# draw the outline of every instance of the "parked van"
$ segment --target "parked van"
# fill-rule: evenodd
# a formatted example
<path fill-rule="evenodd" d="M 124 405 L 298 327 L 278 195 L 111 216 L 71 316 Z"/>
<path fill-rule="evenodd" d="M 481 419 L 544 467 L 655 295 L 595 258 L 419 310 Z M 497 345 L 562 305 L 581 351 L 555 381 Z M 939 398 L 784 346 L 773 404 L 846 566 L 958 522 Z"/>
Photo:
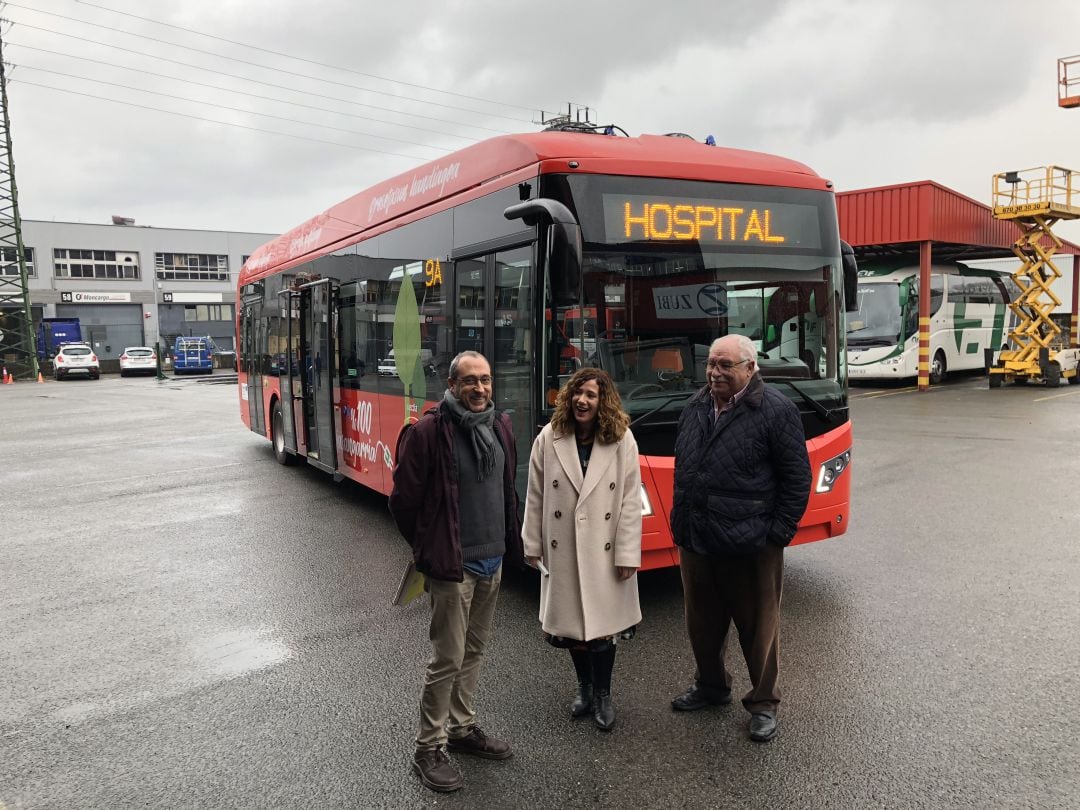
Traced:
<path fill-rule="evenodd" d="M 213 339 L 207 336 L 191 337 L 180 336 L 176 338 L 173 351 L 174 369 L 174 374 L 187 373 L 212 373 L 213 367 L 213 361 L 212 356 L 214 348 Z"/>
<path fill-rule="evenodd" d="M 77 343 L 82 341 L 82 336 L 79 318 L 43 318 L 37 327 L 37 352 L 39 361 L 50 360 L 54 358 L 63 343 Z"/>

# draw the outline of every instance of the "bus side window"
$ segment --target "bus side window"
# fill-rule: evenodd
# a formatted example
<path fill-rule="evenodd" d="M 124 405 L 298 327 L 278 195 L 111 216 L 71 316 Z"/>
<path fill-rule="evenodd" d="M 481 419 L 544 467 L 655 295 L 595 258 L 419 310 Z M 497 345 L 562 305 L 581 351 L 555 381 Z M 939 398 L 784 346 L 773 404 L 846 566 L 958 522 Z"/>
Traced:
<path fill-rule="evenodd" d="M 929 309 L 929 314 L 932 316 L 936 314 L 940 308 L 944 297 L 944 278 L 939 274 L 931 275 L 931 283 Z"/>

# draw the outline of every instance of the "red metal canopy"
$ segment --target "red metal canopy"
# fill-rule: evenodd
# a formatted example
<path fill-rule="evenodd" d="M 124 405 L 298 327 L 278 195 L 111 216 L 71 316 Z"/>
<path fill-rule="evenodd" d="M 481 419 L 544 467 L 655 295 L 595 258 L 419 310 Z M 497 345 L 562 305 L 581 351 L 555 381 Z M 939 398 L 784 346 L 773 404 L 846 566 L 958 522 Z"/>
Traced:
<path fill-rule="evenodd" d="M 899 255 L 917 253 L 920 243 L 930 241 L 935 259 L 988 259 L 1014 256 L 1011 247 L 1022 233 L 1016 222 L 995 219 L 990 207 L 932 181 L 917 182 L 843 192 L 836 194 L 841 237 L 852 246 L 860 257 Z M 1080 255 L 1080 247 L 1066 240 L 1058 253 Z"/>

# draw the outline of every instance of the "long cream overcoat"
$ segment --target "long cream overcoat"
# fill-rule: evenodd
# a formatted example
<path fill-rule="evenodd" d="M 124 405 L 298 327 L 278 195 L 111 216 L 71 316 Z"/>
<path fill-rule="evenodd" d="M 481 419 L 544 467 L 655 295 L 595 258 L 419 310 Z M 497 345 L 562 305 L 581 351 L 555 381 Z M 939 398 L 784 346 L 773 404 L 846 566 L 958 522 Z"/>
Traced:
<path fill-rule="evenodd" d="M 638 623 L 641 618 L 636 574 L 627 580 L 618 580 L 615 566 L 640 567 L 641 558 L 641 483 L 637 444 L 629 429 L 617 444 L 595 442 L 585 476 L 582 472 L 574 436 L 555 435 L 550 424 L 544 427 L 532 447 L 523 531 L 525 556 L 541 557 L 551 576 L 541 576 L 539 618 L 546 633 L 585 641 L 611 635 Z"/>

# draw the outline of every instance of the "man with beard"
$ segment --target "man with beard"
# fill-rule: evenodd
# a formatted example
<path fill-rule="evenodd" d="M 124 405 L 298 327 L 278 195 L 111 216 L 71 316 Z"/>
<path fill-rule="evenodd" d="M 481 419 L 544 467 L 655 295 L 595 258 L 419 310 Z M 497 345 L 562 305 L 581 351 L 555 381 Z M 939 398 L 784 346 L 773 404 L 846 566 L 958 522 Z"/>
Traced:
<path fill-rule="evenodd" d="M 473 700 L 485 647 L 490 637 L 504 557 L 521 564 L 523 555 L 515 487 L 516 451 L 509 417 L 494 410 L 490 364 L 480 353 L 465 350 L 450 363 L 448 387 L 440 404 L 428 410 L 405 434 L 400 445 L 389 507 L 399 528 L 412 546 L 417 569 L 426 575 L 431 604 L 430 636 L 433 652 L 425 674 L 413 767 L 425 786 L 440 793 L 461 789 L 463 782 L 446 751 L 500 760 L 513 756 L 509 743 L 485 734 L 477 724 Z"/>

